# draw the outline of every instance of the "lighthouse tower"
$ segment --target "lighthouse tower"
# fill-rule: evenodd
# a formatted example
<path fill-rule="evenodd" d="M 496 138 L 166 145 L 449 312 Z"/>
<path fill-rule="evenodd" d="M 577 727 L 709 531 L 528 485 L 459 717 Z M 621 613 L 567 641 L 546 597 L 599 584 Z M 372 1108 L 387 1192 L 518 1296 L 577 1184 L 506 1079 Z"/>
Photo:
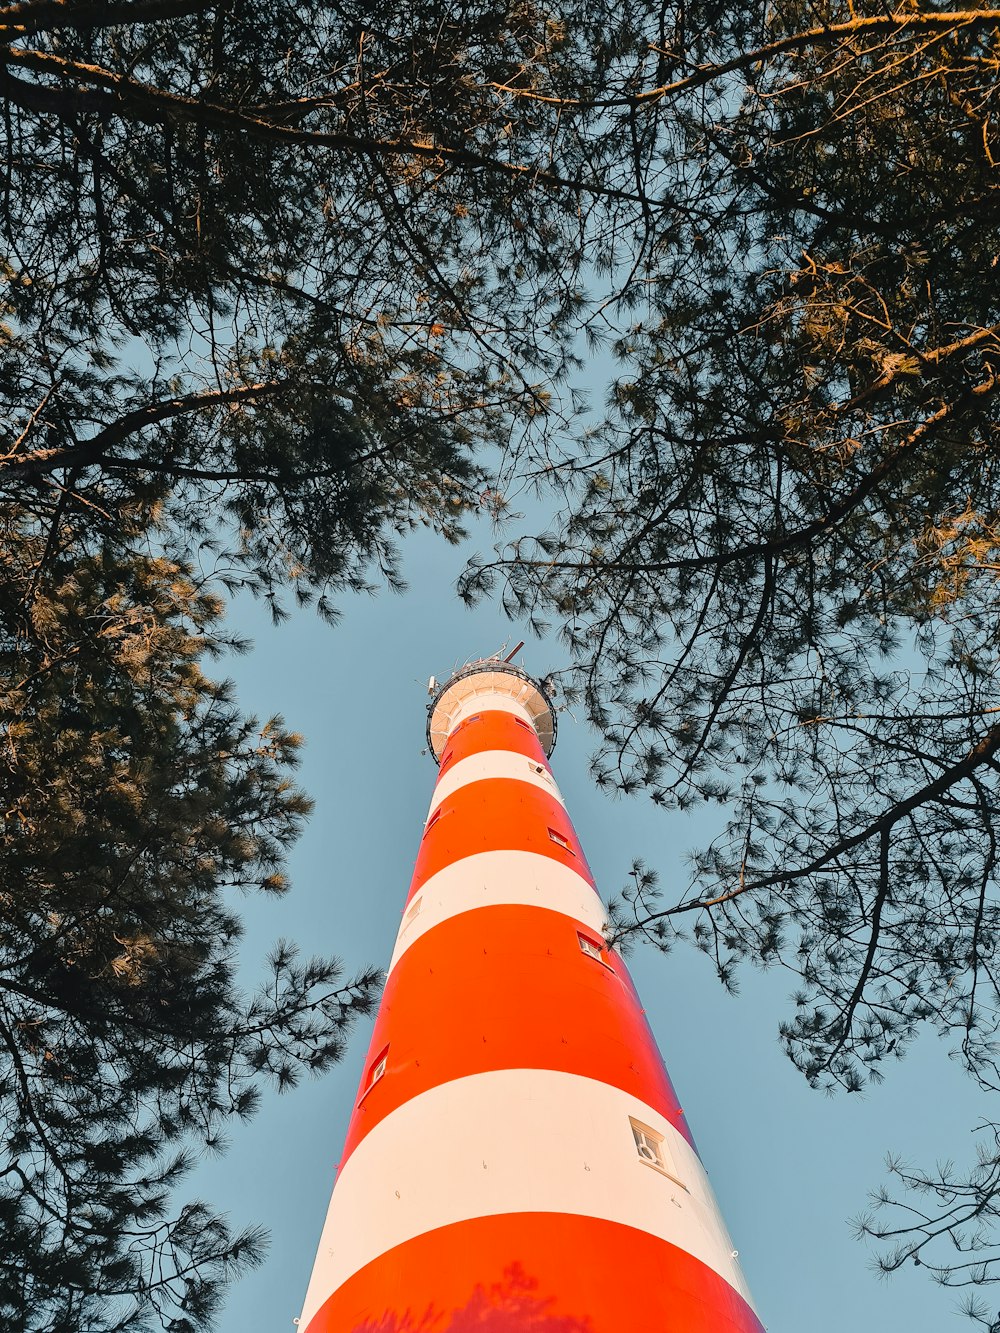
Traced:
<path fill-rule="evenodd" d="M 734 1251 L 630 976 L 603 936 L 604 913 L 581 847 L 547 763 L 556 735 L 556 716 L 542 687 L 518 668 L 493 658 L 463 668 L 436 694 L 429 708 L 428 738 L 439 772 L 298 1333 L 762 1333 Z"/>

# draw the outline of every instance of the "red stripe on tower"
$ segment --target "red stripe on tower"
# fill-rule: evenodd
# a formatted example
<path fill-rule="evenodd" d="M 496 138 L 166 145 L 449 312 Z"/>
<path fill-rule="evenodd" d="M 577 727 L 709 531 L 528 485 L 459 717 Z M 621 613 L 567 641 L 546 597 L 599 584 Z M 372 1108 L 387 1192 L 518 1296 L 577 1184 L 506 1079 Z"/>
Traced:
<path fill-rule="evenodd" d="M 440 770 L 300 1324 L 300 1333 L 452 1333 L 484 1328 L 503 1333 L 763 1333 L 723 1222 L 627 969 L 603 937 L 604 910 L 547 762 L 555 742 L 555 714 L 543 689 L 521 670 L 494 659 L 464 667 L 438 692 L 429 709 L 428 738 Z"/>

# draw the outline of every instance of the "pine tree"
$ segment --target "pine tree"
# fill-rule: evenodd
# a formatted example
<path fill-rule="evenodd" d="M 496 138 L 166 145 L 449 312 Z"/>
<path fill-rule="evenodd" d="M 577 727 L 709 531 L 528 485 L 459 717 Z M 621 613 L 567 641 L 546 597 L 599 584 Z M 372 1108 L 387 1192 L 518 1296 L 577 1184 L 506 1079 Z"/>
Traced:
<path fill-rule="evenodd" d="M 262 1235 L 256 1228 L 236 1233 L 203 1202 L 179 1203 L 177 1189 L 196 1149 L 219 1142 L 227 1122 L 252 1115 L 263 1085 L 291 1086 L 303 1071 L 321 1071 L 339 1056 L 347 1027 L 372 1001 L 377 979 L 371 972 L 347 981 L 335 959 L 299 960 L 292 946 L 278 945 L 260 993 L 245 995 L 234 978 L 241 923 L 231 904 L 232 891 L 282 893 L 285 854 L 310 806 L 290 780 L 300 740 L 275 717 L 262 726 L 237 711 L 229 686 L 203 674 L 203 658 L 224 645 L 218 598 L 199 590 L 186 569 L 163 556 L 123 551 L 65 526 L 55 548 L 45 552 L 46 533 L 27 515 L 7 511 L 0 531 L 0 779 L 5 817 L 0 853 L 0 1235 L 0 1327 L 21 1333 L 162 1328 L 178 1333 L 207 1327 L 227 1279 L 261 1256 Z M 142 535 L 133 513 L 131 544 Z"/>
<path fill-rule="evenodd" d="M 162 539 L 181 557 L 203 542 L 228 545 L 219 565 L 277 605 L 284 588 L 329 610 L 336 591 L 399 580 L 393 538 L 422 523 L 455 540 L 465 515 L 502 503 L 497 477 L 511 457 L 542 457 L 566 412 L 554 410 L 551 387 L 573 363 L 572 340 L 582 302 L 586 216 L 605 229 L 641 206 L 572 136 L 553 146 L 545 118 L 501 91 L 528 69 L 565 60 L 596 75 L 615 55 L 604 41 L 588 56 L 566 46 L 550 13 L 527 6 L 362 5 L 207 3 L 164 0 L 102 6 L 35 1 L 0 11 L 6 143 L 0 202 L 7 322 L 0 348 L 0 409 L 8 421 L 0 493 L 17 502 L 37 487 L 51 488 L 65 509 L 113 524 L 135 496 L 162 503 L 169 525 Z"/>

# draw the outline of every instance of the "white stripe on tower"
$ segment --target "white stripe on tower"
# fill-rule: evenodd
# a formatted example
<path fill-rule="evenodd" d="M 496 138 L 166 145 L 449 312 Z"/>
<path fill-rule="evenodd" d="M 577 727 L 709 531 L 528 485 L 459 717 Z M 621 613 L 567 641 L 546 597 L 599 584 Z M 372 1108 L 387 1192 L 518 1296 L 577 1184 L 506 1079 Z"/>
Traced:
<path fill-rule="evenodd" d="M 590 1333 L 762 1333 L 732 1247 L 627 970 L 603 939 L 603 907 L 546 761 L 555 739 L 555 716 L 542 689 L 520 670 L 490 659 L 459 671 L 432 702 L 427 733 L 440 769 L 338 1177 L 300 1323 L 311 1333 L 356 1333 L 399 1326 L 413 1311 L 454 1329 L 488 1321 L 492 1330 L 519 1333 L 527 1325 Z"/>
<path fill-rule="evenodd" d="M 484 780 L 509 779 L 527 782 L 552 795 L 562 804 L 565 804 L 547 764 L 504 750 L 495 750 L 472 755 L 451 766 L 448 771 L 441 774 L 435 788 L 428 814 L 429 819 L 443 801 L 460 788 L 474 782 Z"/>
<path fill-rule="evenodd" d="M 405 910 L 389 968 L 391 973 L 404 952 L 434 926 L 449 918 L 474 909 L 501 905 L 538 907 L 561 913 L 581 923 L 594 934 L 603 939 L 606 917 L 604 906 L 593 887 L 575 870 L 532 852 L 514 851 L 493 851 L 475 854 L 443 868 L 425 882 Z"/>
<path fill-rule="evenodd" d="M 750 1299 L 701 1163 L 691 1146 L 655 1109 L 600 1081 L 552 1071 L 515 1069 L 485 1073 L 439 1085 L 407 1102 L 364 1138 L 342 1170 L 319 1245 L 323 1261 L 322 1289 L 332 1290 L 388 1249 L 427 1231 L 472 1218 L 524 1211 L 527 1180 L 532 1211 L 579 1214 L 637 1227 L 683 1248 Z M 666 1181 L 637 1158 L 629 1118 L 636 1115 L 663 1135 L 662 1151 L 672 1173 Z M 449 1127 L 448 1181 L 441 1182 L 439 1160 L 413 1147 L 433 1140 L 443 1124 Z M 560 1123 L 560 1134 L 552 1136 L 552 1123 Z M 598 1135 L 602 1152 L 593 1151 Z"/>

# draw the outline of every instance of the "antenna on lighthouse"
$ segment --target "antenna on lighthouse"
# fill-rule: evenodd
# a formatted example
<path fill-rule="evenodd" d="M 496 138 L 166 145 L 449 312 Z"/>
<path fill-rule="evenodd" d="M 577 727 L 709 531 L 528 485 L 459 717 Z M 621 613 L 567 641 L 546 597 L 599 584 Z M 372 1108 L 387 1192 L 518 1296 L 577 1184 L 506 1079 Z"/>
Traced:
<path fill-rule="evenodd" d="M 515 647 L 503 660 L 506 663 L 510 663 L 517 654 L 524 646 L 525 641 L 520 641 Z"/>

